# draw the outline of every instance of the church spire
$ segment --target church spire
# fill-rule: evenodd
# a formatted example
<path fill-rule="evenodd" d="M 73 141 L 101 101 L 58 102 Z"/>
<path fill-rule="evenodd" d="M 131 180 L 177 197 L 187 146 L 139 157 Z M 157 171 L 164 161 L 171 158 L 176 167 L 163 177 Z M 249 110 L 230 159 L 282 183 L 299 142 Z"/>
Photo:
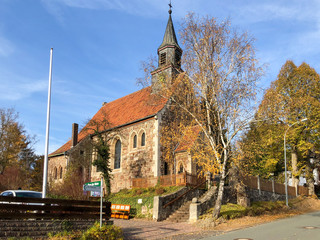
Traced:
<path fill-rule="evenodd" d="M 158 56 L 158 68 L 152 72 L 151 71 L 153 89 L 155 92 L 158 87 L 159 81 L 163 82 L 163 79 L 166 79 L 167 84 L 171 84 L 174 79 L 181 71 L 181 62 L 182 50 L 179 45 L 177 39 L 174 28 L 171 15 L 172 13 L 172 6 L 170 1 L 169 8 L 170 6 L 169 13 L 169 17 L 166 28 L 162 43 L 157 50 Z"/>
<path fill-rule="evenodd" d="M 179 45 L 177 39 L 174 28 L 171 15 L 172 13 L 172 9 L 171 0 L 169 6 L 170 8 L 168 12 L 169 12 L 169 17 L 164 35 L 163 40 L 157 51 L 158 55 L 158 68 L 163 68 L 161 67 L 171 65 L 179 70 L 181 67 L 181 60 L 182 50 Z"/>
<path fill-rule="evenodd" d="M 166 29 L 162 43 L 158 49 L 158 53 L 163 47 L 168 46 L 174 46 L 180 49 L 181 49 L 178 43 L 175 32 L 172 20 L 171 13 L 172 13 L 171 6 L 172 8 L 171 4 L 169 4 L 170 8 L 169 13 L 169 17 Z"/>

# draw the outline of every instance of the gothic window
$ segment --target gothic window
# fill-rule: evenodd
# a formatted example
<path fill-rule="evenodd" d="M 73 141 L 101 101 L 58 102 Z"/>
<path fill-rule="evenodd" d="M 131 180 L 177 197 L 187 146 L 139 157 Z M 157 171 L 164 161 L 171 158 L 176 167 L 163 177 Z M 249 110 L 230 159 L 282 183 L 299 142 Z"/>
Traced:
<path fill-rule="evenodd" d="M 115 147 L 115 156 L 114 165 L 114 169 L 116 169 L 120 168 L 121 158 L 121 141 L 119 140 L 117 140 Z"/>
<path fill-rule="evenodd" d="M 62 179 L 63 175 L 63 169 L 60 165 L 59 172 L 59 178 Z"/>
<path fill-rule="evenodd" d="M 179 169 L 178 173 L 183 173 L 184 172 L 184 168 L 182 163 L 180 163 Z"/>
<path fill-rule="evenodd" d="M 136 148 L 137 146 L 137 135 L 134 135 L 133 140 L 133 148 Z"/>
<path fill-rule="evenodd" d="M 145 146 L 145 134 L 144 132 L 141 136 L 141 146 Z"/>
<path fill-rule="evenodd" d="M 55 167 L 54 170 L 54 179 L 57 179 L 58 174 L 57 171 L 57 167 Z"/>
<path fill-rule="evenodd" d="M 161 53 L 160 56 L 160 66 L 167 64 L 166 63 L 166 53 Z"/>

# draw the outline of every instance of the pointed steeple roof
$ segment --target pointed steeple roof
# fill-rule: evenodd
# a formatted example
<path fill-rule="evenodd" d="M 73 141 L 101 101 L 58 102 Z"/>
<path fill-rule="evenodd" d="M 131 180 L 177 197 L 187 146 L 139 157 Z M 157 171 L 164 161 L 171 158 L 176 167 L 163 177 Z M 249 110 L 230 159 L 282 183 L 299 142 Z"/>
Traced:
<path fill-rule="evenodd" d="M 164 47 L 169 45 L 171 46 L 175 46 L 180 49 L 181 49 L 177 41 L 177 40 L 173 24 L 171 16 L 172 11 L 170 8 L 169 13 L 169 17 L 165 33 L 162 44 L 159 46 L 158 50 Z"/>

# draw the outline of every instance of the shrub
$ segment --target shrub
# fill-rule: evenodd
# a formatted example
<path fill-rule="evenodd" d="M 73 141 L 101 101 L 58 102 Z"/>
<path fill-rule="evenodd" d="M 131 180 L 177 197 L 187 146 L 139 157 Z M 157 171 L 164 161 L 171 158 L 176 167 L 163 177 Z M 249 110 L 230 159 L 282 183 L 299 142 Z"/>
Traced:
<path fill-rule="evenodd" d="M 246 211 L 245 207 L 240 206 L 240 205 L 228 203 L 227 205 L 222 205 L 221 208 L 220 215 L 225 219 L 232 219 L 242 217 L 245 215 Z"/>
<path fill-rule="evenodd" d="M 137 195 L 141 195 L 143 192 L 143 190 L 139 188 L 138 189 L 134 189 L 134 194 Z"/>
<path fill-rule="evenodd" d="M 165 191 L 163 187 L 158 187 L 157 189 L 156 187 L 155 193 L 156 195 L 160 195 L 164 193 Z"/>
<path fill-rule="evenodd" d="M 95 223 L 94 225 L 85 232 L 84 233 L 78 232 L 71 232 L 65 231 L 58 233 L 54 235 L 49 233 L 48 235 L 48 239 L 51 240 L 97 240 L 101 239 L 116 240 L 123 240 L 123 236 L 121 228 L 118 227 L 113 225 L 103 225 L 100 230 L 100 226 L 99 223 Z"/>
<path fill-rule="evenodd" d="M 110 226 L 104 225 L 100 228 L 99 223 L 95 223 L 94 226 L 89 229 L 82 235 L 81 240 L 97 240 L 101 239 L 116 240 L 122 240 L 123 238 L 123 236 L 121 228 L 118 227 L 113 225 Z"/>
<path fill-rule="evenodd" d="M 49 233 L 48 235 L 48 239 L 51 240 L 76 240 L 80 239 L 82 233 L 80 232 L 74 232 L 62 231 L 64 232 L 60 232 L 55 234 Z"/>

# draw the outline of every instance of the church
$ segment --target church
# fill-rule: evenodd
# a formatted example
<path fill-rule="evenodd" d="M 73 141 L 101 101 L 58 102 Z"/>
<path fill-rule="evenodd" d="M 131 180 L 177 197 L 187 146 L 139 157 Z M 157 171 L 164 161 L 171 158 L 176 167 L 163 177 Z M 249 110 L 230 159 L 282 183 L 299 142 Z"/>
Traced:
<path fill-rule="evenodd" d="M 49 155 L 48 171 L 49 183 L 53 184 L 62 183 L 71 161 L 79 161 L 79 174 L 84 182 L 96 181 L 100 179 L 100 173 L 96 167 L 92 166 L 92 162 L 98 155 L 88 147 L 88 141 L 93 138 L 92 131 L 88 130 L 90 125 L 97 122 L 108 122 L 103 126 L 99 126 L 100 130 L 108 136 L 108 143 L 110 147 L 110 166 L 112 170 L 111 188 L 111 192 L 116 192 L 124 188 L 131 189 L 137 182 L 137 178 L 146 183 L 150 179 L 155 179 L 173 172 L 176 173 L 187 173 L 191 175 L 196 175 L 196 168 L 187 150 L 186 143 L 176 148 L 174 169 L 170 170 L 168 165 L 161 157 L 161 127 L 162 117 L 166 110 L 168 105 L 168 101 L 162 98 L 156 97 L 154 93 L 157 89 L 157 83 L 164 74 L 172 79 L 181 72 L 181 62 L 182 50 L 179 45 L 176 36 L 171 16 L 172 12 L 170 8 L 169 13 L 169 17 L 162 43 L 157 50 L 158 56 L 158 68 L 151 72 L 152 78 L 152 85 L 133 93 L 108 103 L 104 103 L 100 109 L 80 132 L 78 132 L 78 125 L 73 123 L 72 130 L 72 135 L 71 139 L 58 149 Z"/>

